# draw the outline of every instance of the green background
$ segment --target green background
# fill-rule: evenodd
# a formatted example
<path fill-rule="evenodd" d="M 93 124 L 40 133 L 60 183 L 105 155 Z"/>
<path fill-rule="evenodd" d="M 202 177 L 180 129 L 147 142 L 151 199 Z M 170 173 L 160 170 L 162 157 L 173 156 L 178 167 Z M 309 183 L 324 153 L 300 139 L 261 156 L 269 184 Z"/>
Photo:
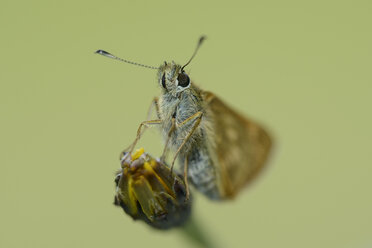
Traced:
<path fill-rule="evenodd" d="M 0 167 L 0 247 L 191 247 L 179 230 L 164 232 L 156 231 L 140 222 L 134 222 L 119 209 L 112 205 L 114 193 L 114 172 L 119 168 L 118 153 L 132 141 L 139 123 L 145 119 L 147 109 L 153 97 L 159 94 L 155 71 L 118 62 L 94 54 L 95 49 L 104 49 L 122 57 L 158 67 L 165 60 L 185 63 L 191 55 L 200 35 L 205 34 L 208 38 L 187 70 L 194 82 L 204 89 L 210 90 L 244 114 L 265 124 L 275 136 L 275 150 L 268 168 L 256 183 L 242 192 L 234 202 L 213 203 L 195 193 L 194 215 L 198 222 L 219 247 L 372 247 L 371 149 L 372 63 L 372 1 L 173 1 L 2 1 L 0 9 L 1 44 L 0 63 Z M 157 131 L 147 133 L 141 143 L 151 154 L 158 155 L 162 143 Z"/>

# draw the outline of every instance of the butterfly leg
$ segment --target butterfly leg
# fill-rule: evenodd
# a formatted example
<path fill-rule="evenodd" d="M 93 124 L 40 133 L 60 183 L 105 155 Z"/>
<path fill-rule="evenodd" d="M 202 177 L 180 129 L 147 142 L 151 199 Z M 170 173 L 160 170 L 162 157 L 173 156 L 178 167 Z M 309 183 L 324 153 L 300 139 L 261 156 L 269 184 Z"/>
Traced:
<path fill-rule="evenodd" d="M 160 161 L 164 162 L 167 154 L 167 152 L 169 149 L 169 143 L 171 136 L 171 135 L 175 129 L 175 118 L 173 118 L 171 119 L 172 123 L 171 127 L 168 133 L 166 142 L 164 148 L 163 152 L 160 158 Z"/>
<path fill-rule="evenodd" d="M 177 125 L 176 123 L 176 128 L 179 128 L 190 122 L 195 121 L 190 131 L 185 138 L 177 150 L 174 156 L 171 166 L 171 171 L 173 171 L 174 164 L 178 155 L 183 147 L 190 138 L 195 131 L 196 129 L 199 125 L 200 124 L 203 113 L 199 111 L 191 116 L 181 123 Z"/>
<path fill-rule="evenodd" d="M 160 120 L 155 120 L 143 121 L 140 125 L 137 131 L 136 139 L 134 141 L 127 149 L 122 152 L 122 154 L 125 154 L 128 149 L 128 154 L 132 154 L 133 151 L 135 146 L 141 137 L 142 133 L 143 135 L 142 128 L 145 127 L 150 127 L 154 125 L 160 125 L 162 122 L 162 120 L 158 119 Z"/>
<path fill-rule="evenodd" d="M 155 107 L 156 113 L 158 120 L 160 120 L 160 115 L 158 101 L 158 97 L 154 97 L 154 98 L 151 103 L 147 112 L 147 116 L 146 121 L 149 121 L 152 115 L 154 107 Z M 131 145 L 123 150 L 120 154 L 119 160 L 120 159 L 125 155 L 125 154 L 133 145 L 132 143 Z M 144 125 L 144 127 L 139 136 L 143 136 L 142 135 L 148 126 L 149 125 Z M 141 124 L 139 129 L 141 128 L 142 122 Z M 136 143 L 138 141 L 137 139 Z"/>
<path fill-rule="evenodd" d="M 188 179 L 187 175 L 188 167 L 188 156 L 185 157 L 184 168 L 184 180 L 186 191 L 186 199 L 185 199 L 186 201 L 189 200 L 189 194 Z"/>
<path fill-rule="evenodd" d="M 148 110 L 147 115 L 146 121 L 150 119 L 153 112 L 153 108 L 155 107 L 157 118 L 160 119 L 160 114 L 158 102 L 158 97 L 154 97 L 154 98 L 151 103 Z"/>

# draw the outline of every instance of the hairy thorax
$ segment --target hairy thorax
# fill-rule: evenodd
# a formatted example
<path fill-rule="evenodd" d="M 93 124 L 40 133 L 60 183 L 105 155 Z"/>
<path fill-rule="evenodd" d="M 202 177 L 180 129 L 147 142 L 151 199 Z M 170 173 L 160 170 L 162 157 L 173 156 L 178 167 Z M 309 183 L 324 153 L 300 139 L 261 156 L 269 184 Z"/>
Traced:
<path fill-rule="evenodd" d="M 162 129 L 164 140 L 167 140 L 170 131 L 172 126 L 172 118 L 175 118 L 175 128 L 171 134 L 169 145 L 174 152 L 182 145 L 182 143 L 190 133 L 198 118 L 188 119 L 199 112 L 203 113 L 202 114 L 200 123 L 181 150 L 178 158 L 182 169 L 186 158 L 187 158 L 189 167 L 188 176 L 193 184 L 202 192 L 212 199 L 218 199 L 219 195 L 216 183 L 216 173 L 208 146 L 207 141 L 208 140 L 207 136 L 209 124 L 208 118 L 204 112 L 205 108 L 201 104 L 200 93 L 192 89 L 186 89 L 192 92 L 184 92 L 178 98 L 168 94 L 162 95 L 159 100 L 159 104 L 160 116 L 163 121 L 163 125 Z"/>
<path fill-rule="evenodd" d="M 191 94 L 187 91 L 191 91 L 194 89 L 188 89 L 178 95 L 179 96 L 174 96 L 170 94 L 165 94 L 161 96 L 159 100 L 159 104 L 160 116 L 163 121 L 163 125 L 162 130 L 164 139 L 166 140 L 171 129 L 172 125 L 172 118 L 175 118 L 175 127 L 170 137 L 170 141 L 169 146 L 174 150 L 178 148 L 182 143 L 187 136 L 191 131 L 198 118 L 188 119 L 198 113 L 203 111 L 202 107 L 200 104 L 199 96 L 195 94 Z M 199 126 L 195 130 L 193 134 L 190 138 L 185 144 L 182 150 L 181 149 L 181 154 L 186 154 L 190 149 L 193 146 L 200 141 L 203 130 L 204 120 L 203 116 L 201 116 L 201 121 Z"/>

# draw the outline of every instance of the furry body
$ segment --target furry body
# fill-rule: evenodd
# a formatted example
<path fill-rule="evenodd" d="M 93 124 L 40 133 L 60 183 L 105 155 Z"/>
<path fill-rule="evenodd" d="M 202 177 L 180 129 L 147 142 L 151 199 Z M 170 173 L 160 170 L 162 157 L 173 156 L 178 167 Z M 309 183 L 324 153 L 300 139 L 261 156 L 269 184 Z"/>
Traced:
<path fill-rule="evenodd" d="M 162 132 L 165 140 L 167 139 L 172 123 L 172 118 L 175 118 L 176 127 L 172 134 L 170 140 L 170 145 L 174 150 L 181 146 L 184 139 L 190 131 L 195 121 L 190 121 L 180 128 L 176 128 L 188 118 L 198 112 L 202 112 L 201 122 L 191 137 L 185 144 L 180 153 L 178 158 L 183 169 L 184 164 L 186 157 L 188 160 L 188 177 L 196 188 L 210 198 L 215 199 L 219 199 L 220 195 L 217 183 L 217 179 L 215 167 L 211 158 L 210 152 L 208 149 L 208 134 L 211 129 L 211 124 L 208 120 L 208 113 L 203 105 L 202 91 L 194 86 L 192 86 L 176 96 L 169 94 L 163 94 L 159 99 L 159 111 L 160 117 L 163 121 L 162 128 Z"/>
<path fill-rule="evenodd" d="M 192 83 L 179 64 L 166 63 L 158 68 L 158 80 L 163 92 L 157 101 L 158 115 L 161 122 L 161 129 L 165 140 L 169 139 L 169 145 L 172 150 L 180 152 L 174 156 L 178 156 L 181 166 L 188 165 L 188 170 L 184 172 L 197 189 L 211 199 L 224 199 L 233 198 L 241 188 L 257 174 L 266 162 L 271 146 L 271 139 L 267 132 L 258 124 L 245 118 L 236 112 L 211 93 L 202 90 Z"/>

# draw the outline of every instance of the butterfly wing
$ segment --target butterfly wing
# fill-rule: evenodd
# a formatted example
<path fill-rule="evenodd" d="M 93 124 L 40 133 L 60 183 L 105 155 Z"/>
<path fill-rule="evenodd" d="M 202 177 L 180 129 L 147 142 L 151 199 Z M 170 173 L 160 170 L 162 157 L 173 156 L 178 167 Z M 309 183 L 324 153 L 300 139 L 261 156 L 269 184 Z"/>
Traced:
<path fill-rule="evenodd" d="M 232 109 L 212 93 L 208 92 L 204 92 L 203 97 L 206 104 L 206 113 L 211 119 L 212 128 L 208 132 L 209 142 L 209 149 L 213 158 L 217 172 L 217 177 L 222 198 L 231 198 L 235 196 L 239 190 L 254 178 L 264 165 L 268 157 L 272 144 L 270 136 L 261 126 L 254 122 L 245 118 L 241 115 Z"/>

